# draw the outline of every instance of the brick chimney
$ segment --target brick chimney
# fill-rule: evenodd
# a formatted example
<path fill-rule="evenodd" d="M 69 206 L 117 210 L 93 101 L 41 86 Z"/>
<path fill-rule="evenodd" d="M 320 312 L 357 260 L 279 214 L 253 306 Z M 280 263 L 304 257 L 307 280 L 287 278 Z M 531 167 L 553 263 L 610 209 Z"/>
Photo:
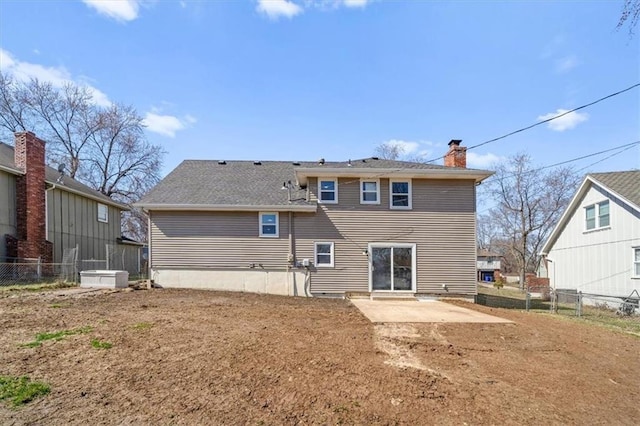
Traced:
<path fill-rule="evenodd" d="M 18 176 L 16 180 L 16 204 L 17 226 L 17 237 L 12 251 L 14 256 L 20 258 L 35 258 L 42 257 L 45 262 L 52 262 L 52 245 L 46 241 L 45 170 L 45 143 L 30 132 L 20 132 L 15 134 L 15 142 L 14 159 L 16 168 L 24 172 L 24 175 Z"/>
<path fill-rule="evenodd" d="M 456 140 L 454 139 L 449 142 L 449 150 L 444 157 L 444 165 L 447 167 L 451 167 L 466 168 L 466 153 L 467 147 L 460 147 L 461 140 Z"/>

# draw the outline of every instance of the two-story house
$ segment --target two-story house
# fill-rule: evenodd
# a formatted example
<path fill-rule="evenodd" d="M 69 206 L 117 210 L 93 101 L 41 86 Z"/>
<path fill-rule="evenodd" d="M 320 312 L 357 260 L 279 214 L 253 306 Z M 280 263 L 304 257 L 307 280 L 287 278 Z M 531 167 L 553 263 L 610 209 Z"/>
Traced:
<path fill-rule="evenodd" d="M 455 139 L 445 159 L 445 166 L 370 158 L 340 162 L 228 161 L 185 160 L 136 205 L 149 214 L 150 276 L 161 287 L 183 287 L 262 292 L 288 295 L 343 296 L 353 293 L 442 294 L 469 296 L 476 294 L 476 185 L 493 173 L 466 168 L 466 149 Z"/>
<path fill-rule="evenodd" d="M 501 255 L 492 252 L 486 249 L 479 248 L 477 252 L 477 265 L 478 281 L 489 282 L 493 282 L 497 280 L 499 276 L 501 268 Z"/>
<path fill-rule="evenodd" d="M 39 258 L 46 262 L 60 263 L 66 249 L 78 249 L 77 260 L 97 259 L 102 261 L 98 265 L 105 267 L 108 246 L 121 247 L 121 212 L 129 208 L 53 168 L 45 165 L 45 143 L 30 132 L 15 133 L 14 147 L 0 142 L 0 262 L 10 261 L 14 259 L 30 259 Z M 132 266 L 138 258 L 136 245 L 135 250 L 127 249 L 125 254 L 134 258 L 134 262 L 126 262 Z M 115 269 L 121 269 L 122 265 L 110 265 Z M 131 272 L 136 272 L 133 265 Z M 125 247 L 119 251 L 125 252 Z"/>
<path fill-rule="evenodd" d="M 603 296 L 626 297 L 635 291 L 640 291 L 640 170 L 630 170 L 617 172 L 595 173 L 587 175 L 543 247 L 540 253 L 552 287 L 558 290 L 570 290 Z"/>

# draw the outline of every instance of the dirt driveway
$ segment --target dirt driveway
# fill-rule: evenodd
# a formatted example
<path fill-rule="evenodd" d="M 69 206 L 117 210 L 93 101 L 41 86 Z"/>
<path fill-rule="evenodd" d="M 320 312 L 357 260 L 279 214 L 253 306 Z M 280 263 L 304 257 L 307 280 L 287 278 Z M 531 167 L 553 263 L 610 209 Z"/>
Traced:
<path fill-rule="evenodd" d="M 344 301 L 181 290 L 90 292 L 78 295 L 0 295 L 0 375 L 26 375 L 51 384 L 51 394 L 16 410 L 0 403 L 0 424 L 372 424 L 636 424 L 640 416 L 640 338 L 548 315 L 465 306 L 515 321 L 511 324 L 371 324 L 351 303 Z M 36 333 L 78 329 L 91 326 L 91 331 L 44 342 L 39 347 L 25 347 L 20 344 L 33 341 Z M 110 349 L 93 348 L 90 342 L 95 339 L 114 344 Z"/>

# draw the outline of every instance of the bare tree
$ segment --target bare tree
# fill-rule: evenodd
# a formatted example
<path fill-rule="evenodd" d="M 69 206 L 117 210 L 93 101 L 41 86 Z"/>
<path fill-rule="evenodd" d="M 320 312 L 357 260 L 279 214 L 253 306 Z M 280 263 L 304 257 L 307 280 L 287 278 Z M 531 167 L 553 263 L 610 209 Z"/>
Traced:
<path fill-rule="evenodd" d="M 632 37 L 635 28 L 640 18 L 640 0 L 625 0 L 619 21 L 617 25 L 618 30 L 626 24 L 630 25 L 629 26 L 629 33 Z"/>
<path fill-rule="evenodd" d="M 487 184 L 489 192 L 496 204 L 482 220 L 490 222 L 481 226 L 493 227 L 493 232 L 497 235 L 495 242 L 498 247 L 493 246 L 506 257 L 512 257 L 520 276 L 520 289 L 524 288 L 526 272 L 536 272 L 539 263 L 538 252 L 568 204 L 579 182 L 579 178 L 571 168 L 559 168 L 548 171 L 535 167 L 527 154 L 519 154 L 496 166 L 496 174 Z"/>
<path fill-rule="evenodd" d="M 68 166 L 69 175 L 121 203 L 130 204 L 136 201 L 159 181 L 161 164 L 164 153 L 161 147 L 152 144 L 145 138 L 143 120 L 133 107 L 117 104 L 105 108 L 97 106 L 89 89 L 69 83 L 60 88 L 34 79 L 28 82 L 18 82 L 5 75 L 0 74 L 0 126 L 5 133 L 26 130 L 32 131 L 47 142 L 47 158 L 50 164 L 64 164 Z M 128 236 L 138 240 L 146 239 L 146 220 L 138 214 L 127 213 L 124 220 L 124 229 Z"/>
<path fill-rule="evenodd" d="M 404 155 L 405 151 L 401 145 L 388 142 L 384 142 L 376 147 L 374 152 L 376 156 L 382 159 L 393 160 L 398 160 Z"/>

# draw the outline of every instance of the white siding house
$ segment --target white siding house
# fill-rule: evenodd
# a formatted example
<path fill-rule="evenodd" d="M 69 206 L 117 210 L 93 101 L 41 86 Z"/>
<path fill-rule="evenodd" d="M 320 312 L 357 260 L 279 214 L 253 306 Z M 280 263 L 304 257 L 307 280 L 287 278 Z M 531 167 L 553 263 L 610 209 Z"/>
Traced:
<path fill-rule="evenodd" d="M 557 289 L 569 289 L 597 295 L 621 297 L 629 296 L 634 290 L 640 290 L 640 171 L 590 174 L 586 176 L 579 189 L 540 253 L 545 260 L 551 287 Z"/>

